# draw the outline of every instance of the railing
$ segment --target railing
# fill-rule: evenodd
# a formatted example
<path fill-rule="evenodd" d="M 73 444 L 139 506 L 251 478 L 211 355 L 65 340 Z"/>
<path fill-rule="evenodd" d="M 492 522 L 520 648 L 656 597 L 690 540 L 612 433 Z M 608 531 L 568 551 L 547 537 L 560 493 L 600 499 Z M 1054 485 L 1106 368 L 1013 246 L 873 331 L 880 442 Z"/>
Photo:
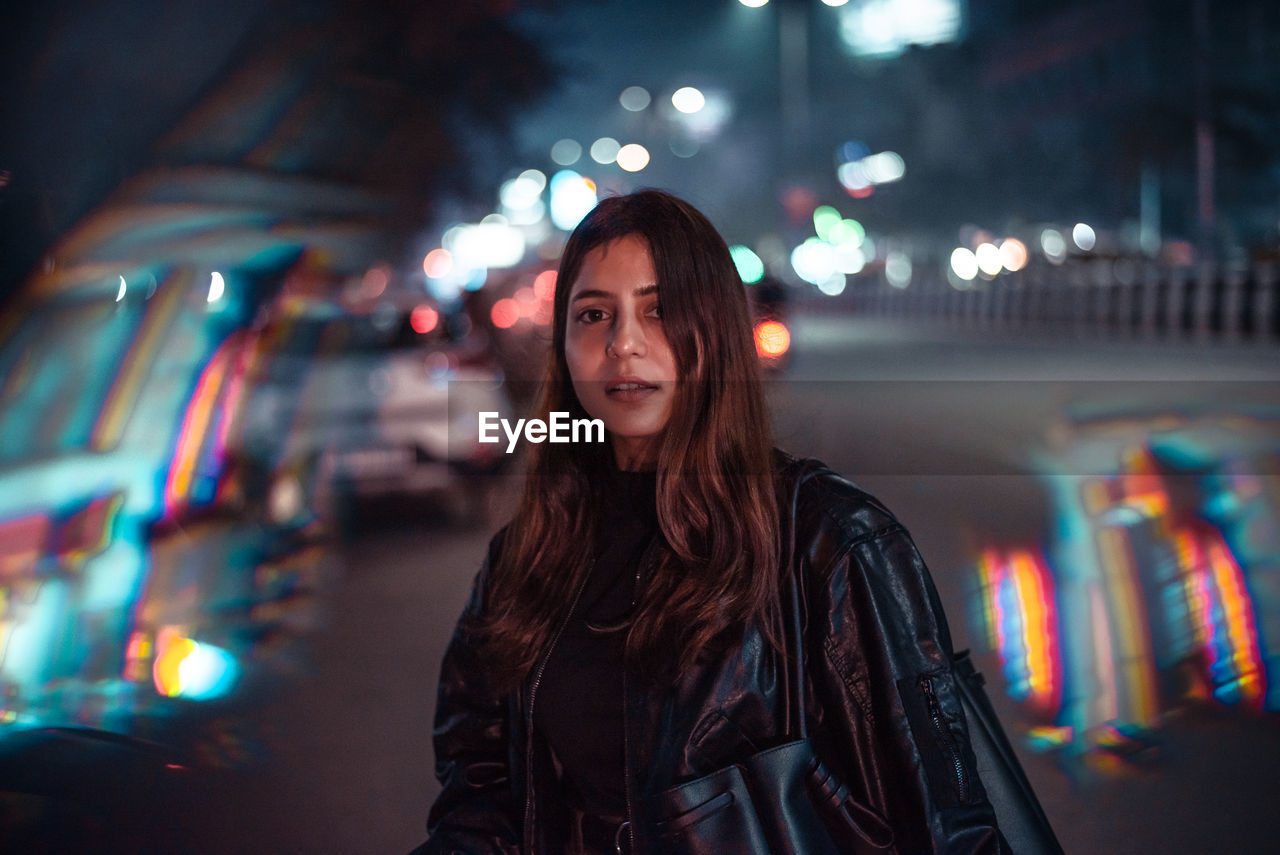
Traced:
<path fill-rule="evenodd" d="M 980 279 L 959 290 L 941 276 L 921 277 L 902 290 L 883 281 L 851 284 L 844 302 L 863 316 L 941 322 L 954 327 L 976 331 L 1045 333 L 1078 336 L 1280 344 L 1280 277 L 1275 263 L 1267 262 L 1246 266 L 1169 267 L 1153 264 L 1098 259 L 1056 266 L 1035 266 L 986 281 Z"/>

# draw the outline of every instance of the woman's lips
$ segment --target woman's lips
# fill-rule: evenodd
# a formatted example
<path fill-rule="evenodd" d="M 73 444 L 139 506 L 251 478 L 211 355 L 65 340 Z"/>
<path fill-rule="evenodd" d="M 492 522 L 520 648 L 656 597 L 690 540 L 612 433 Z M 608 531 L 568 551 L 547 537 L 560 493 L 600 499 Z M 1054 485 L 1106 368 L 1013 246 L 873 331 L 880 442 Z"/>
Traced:
<path fill-rule="evenodd" d="M 606 395 L 610 400 L 627 403 L 641 401 L 658 391 L 658 386 L 641 381 L 616 381 L 609 383 L 606 387 Z"/>

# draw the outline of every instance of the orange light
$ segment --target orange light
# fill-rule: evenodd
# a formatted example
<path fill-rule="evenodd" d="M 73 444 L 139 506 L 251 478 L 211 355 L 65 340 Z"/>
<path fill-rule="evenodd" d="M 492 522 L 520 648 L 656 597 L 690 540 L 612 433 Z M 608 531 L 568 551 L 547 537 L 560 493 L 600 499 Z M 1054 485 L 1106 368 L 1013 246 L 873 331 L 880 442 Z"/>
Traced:
<path fill-rule="evenodd" d="M 158 655 L 153 664 L 153 680 L 158 693 L 167 697 L 176 697 L 182 692 L 180 667 L 183 661 L 195 650 L 196 644 L 191 640 L 182 636 L 175 628 L 166 627 L 161 630 L 156 643 Z"/>
<path fill-rule="evenodd" d="M 494 326 L 500 329 L 507 329 L 513 326 L 521 316 L 520 306 L 512 298 L 502 298 L 495 302 L 491 310 L 491 319 Z"/>
<path fill-rule="evenodd" d="M 545 270 L 536 277 L 533 284 L 533 290 L 538 299 L 545 301 L 554 299 L 554 295 L 557 273 L 555 270 Z"/>
<path fill-rule="evenodd" d="M 424 259 L 423 265 L 424 273 L 430 278 L 440 278 L 448 274 L 452 270 L 453 262 L 451 252 L 442 248 L 437 248 L 428 253 Z"/>
<path fill-rule="evenodd" d="M 790 335 L 786 325 L 776 321 L 763 321 L 755 327 L 755 342 L 758 355 L 764 358 L 778 358 L 788 350 L 790 345 Z"/>
<path fill-rule="evenodd" d="M 419 334 L 425 334 L 433 330 L 437 325 L 439 318 L 438 311 L 427 305 L 421 305 L 414 308 L 410 315 L 410 323 L 415 332 Z"/>

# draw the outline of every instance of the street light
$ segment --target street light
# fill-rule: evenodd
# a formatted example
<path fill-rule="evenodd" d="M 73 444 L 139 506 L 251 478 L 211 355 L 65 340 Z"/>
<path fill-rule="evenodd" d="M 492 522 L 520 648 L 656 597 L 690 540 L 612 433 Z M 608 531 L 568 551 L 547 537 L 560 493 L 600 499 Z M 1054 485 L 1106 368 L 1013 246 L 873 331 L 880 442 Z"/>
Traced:
<path fill-rule="evenodd" d="M 702 92 L 696 88 L 687 86 L 679 89 L 674 92 L 671 99 L 673 106 L 683 114 L 694 114 L 701 110 L 706 104 L 706 99 Z"/>

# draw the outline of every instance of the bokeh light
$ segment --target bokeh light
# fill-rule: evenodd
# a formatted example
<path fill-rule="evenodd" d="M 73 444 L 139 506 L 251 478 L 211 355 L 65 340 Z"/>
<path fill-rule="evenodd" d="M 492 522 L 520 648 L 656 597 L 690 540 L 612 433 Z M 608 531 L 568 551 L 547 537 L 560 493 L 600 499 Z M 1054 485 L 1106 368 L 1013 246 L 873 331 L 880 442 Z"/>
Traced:
<path fill-rule="evenodd" d="M 671 100 L 675 109 L 684 114 L 694 114 L 702 110 L 706 103 L 706 98 L 700 90 L 694 87 L 682 87 L 673 93 Z"/>
<path fill-rule="evenodd" d="M 905 164 L 903 158 L 897 153 L 890 151 L 886 151 L 871 155 L 863 159 L 862 164 L 864 173 L 871 182 L 877 184 L 889 183 L 900 180 L 905 174 Z"/>
<path fill-rule="evenodd" d="M 958 247 L 951 252 L 950 265 L 956 276 L 965 281 L 972 281 L 979 273 L 979 264 L 974 252 L 964 247 Z"/>
<path fill-rule="evenodd" d="M 1078 248 L 1086 252 L 1091 251 L 1094 247 L 1096 243 L 1096 234 L 1093 228 L 1086 223 L 1080 222 L 1073 227 L 1072 234 L 1073 241 Z"/>
<path fill-rule="evenodd" d="M 554 175 L 550 182 L 550 211 L 553 224 L 562 231 L 571 231 L 597 203 L 596 183 L 572 170 L 562 170 Z"/>
<path fill-rule="evenodd" d="M 452 256 L 459 268 L 471 270 L 478 269 L 511 267 L 522 261 L 526 248 L 526 241 L 523 233 L 500 214 L 489 214 L 478 224 L 460 224 L 450 227 L 441 238 L 445 248 Z"/>
<path fill-rule="evenodd" d="M 617 153 L 616 160 L 619 167 L 627 172 L 637 172 L 642 170 L 648 165 L 650 158 L 648 150 L 639 144 L 631 143 L 621 147 Z"/>
<path fill-rule="evenodd" d="M 831 225 L 831 226 L 825 239 L 834 244 L 849 244 L 856 247 L 862 246 L 866 239 L 865 229 L 860 222 L 852 219 L 842 219 Z"/>
<path fill-rule="evenodd" d="M 453 269 L 453 256 L 449 251 L 443 248 L 435 248 L 425 256 L 423 263 L 423 269 L 426 276 L 437 279 L 447 276 Z"/>
<path fill-rule="evenodd" d="M 195 700 L 206 700 L 224 695 L 234 683 L 238 670 L 234 657 L 226 651 L 212 645 L 200 643 L 184 636 L 173 627 L 166 627 L 157 635 L 157 654 L 153 664 L 153 682 L 158 693 L 166 697 L 182 697 Z"/>
<path fill-rule="evenodd" d="M 523 211 L 535 206 L 540 200 L 541 193 L 545 189 L 547 182 L 545 174 L 538 170 L 529 169 L 523 172 L 516 178 L 507 181 L 502 184 L 499 193 L 499 200 L 504 208 L 514 211 Z"/>
<path fill-rule="evenodd" d="M 601 137 L 594 142 L 590 149 L 590 155 L 593 160 L 603 165 L 613 163 L 616 159 L 621 147 L 617 140 L 610 137 Z"/>
<path fill-rule="evenodd" d="M 435 329 L 438 323 L 439 315 L 435 309 L 427 305 L 419 305 L 413 309 L 410 315 L 410 323 L 413 330 L 419 334 L 426 334 Z"/>
<path fill-rule="evenodd" d="M 765 270 L 763 262 L 757 254 L 748 247 L 741 245 L 730 246 L 730 253 L 740 276 L 744 283 L 752 284 L 760 281 L 763 277 Z"/>
<path fill-rule="evenodd" d="M 816 237 L 807 239 L 804 243 L 794 249 L 791 255 L 791 264 L 797 275 L 805 281 L 818 285 L 836 273 L 833 245 Z"/>
<path fill-rule="evenodd" d="M 755 328 L 755 344 L 758 355 L 767 358 L 777 358 L 786 353 L 790 345 L 790 333 L 785 325 L 777 321 L 770 320 L 759 323 Z"/>
<path fill-rule="evenodd" d="M 828 296 L 838 296 L 843 293 L 847 285 L 847 280 L 845 274 L 837 271 L 832 273 L 821 281 L 817 283 L 818 290 Z"/>
<path fill-rule="evenodd" d="M 1067 247 L 1063 235 L 1055 229 L 1047 228 L 1042 231 L 1040 241 L 1042 250 L 1049 261 L 1056 264 L 1062 263 L 1066 256 Z"/>
<path fill-rule="evenodd" d="M 844 274 L 854 275 L 861 272 L 865 266 L 867 257 L 861 246 L 851 241 L 834 245 L 832 252 L 835 269 Z"/>
<path fill-rule="evenodd" d="M 222 299 L 225 293 L 225 281 L 223 275 L 219 272 L 215 271 L 211 273 L 210 285 L 206 300 L 210 304 L 215 303 Z"/>
<path fill-rule="evenodd" d="M 841 164 L 837 172 L 837 177 L 841 185 L 851 192 L 865 191 L 871 187 L 871 182 L 861 161 Z"/>
<path fill-rule="evenodd" d="M 520 307 L 513 298 L 501 298 L 494 303 L 490 312 L 491 321 L 497 329 L 507 329 L 513 326 L 521 317 Z"/>
<path fill-rule="evenodd" d="M 838 210 L 831 206 L 824 205 L 814 209 L 813 218 L 816 235 L 823 240 L 830 240 L 832 228 L 841 221 L 842 217 Z"/>
<path fill-rule="evenodd" d="M 646 89 L 640 86 L 630 86 L 621 93 L 619 99 L 620 105 L 625 109 L 632 112 L 640 112 L 647 108 L 651 102 L 651 95 Z"/>
<path fill-rule="evenodd" d="M 913 270 L 911 260 L 905 253 L 895 250 L 888 253 L 885 262 L 885 276 L 891 286 L 901 289 L 909 286 L 912 278 Z"/>
<path fill-rule="evenodd" d="M 671 152 L 676 156 L 683 159 L 691 158 L 699 152 L 700 146 L 696 140 L 680 137 L 675 137 L 669 141 L 668 146 Z"/>
<path fill-rule="evenodd" d="M 955 41 L 962 31 L 963 16 L 961 0 L 860 0 L 842 11 L 840 32 L 843 42 L 856 56 L 888 58 L 900 55 L 908 45 L 931 45 Z"/>
<path fill-rule="evenodd" d="M 554 299 L 555 286 L 557 278 L 557 271 L 553 269 L 543 271 L 536 276 L 533 285 L 533 289 L 536 296 L 539 300 L 548 301 Z"/>
<path fill-rule="evenodd" d="M 363 299 L 376 299 L 382 296 L 391 282 L 392 274 L 391 268 L 384 264 L 377 264 L 368 268 L 361 279 L 359 294 Z"/>
<path fill-rule="evenodd" d="M 760 8 L 766 5 L 770 0 L 739 0 L 740 4 L 749 8 Z"/>
<path fill-rule="evenodd" d="M 1012 272 L 1017 272 L 1025 267 L 1029 258 L 1029 254 L 1026 245 L 1019 239 L 1011 237 L 1005 239 L 999 246 L 1001 262 L 1004 268 Z"/>
<path fill-rule="evenodd" d="M 978 246 L 974 253 L 977 265 L 980 271 L 988 276 L 997 276 L 1003 268 L 1002 258 L 999 250 L 993 243 L 985 242 Z"/>
<path fill-rule="evenodd" d="M 581 158 L 583 149 L 581 144 L 574 140 L 565 138 L 558 141 L 551 147 L 550 154 L 552 161 L 561 166 L 569 166 L 574 164 Z"/>

